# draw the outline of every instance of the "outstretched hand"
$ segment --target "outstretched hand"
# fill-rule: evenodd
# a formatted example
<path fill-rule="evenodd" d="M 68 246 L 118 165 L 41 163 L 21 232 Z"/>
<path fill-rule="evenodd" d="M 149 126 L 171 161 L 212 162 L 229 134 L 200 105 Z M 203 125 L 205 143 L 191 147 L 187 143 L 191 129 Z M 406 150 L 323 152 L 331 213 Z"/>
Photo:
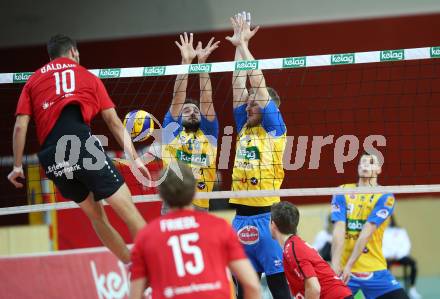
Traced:
<path fill-rule="evenodd" d="M 180 39 L 180 45 L 178 41 L 175 41 L 175 43 L 180 50 L 182 58 L 182 63 L 190 64 L 192 61 L 196 56 L 197 55 L 193 45 L 193 33 L 190 33 L 189 38 L 186 32 L 185 31 L 183 35 L 181 34 L 179 35 Z"/>
<path fill-rule="evenodd" d="M 230 19 L 234 32 L 233 37 L 227 35 L 226 40 L 230 41 L 234 46 L 238 46 L 241 42 L 248 43 L 250 39 L 254 36 L 259 29 L 259 26 L 254 27 L 251 31 L 251 14 L 248 12 L 242 12 L 244 13 L 239 13 Z"/>
<path fill-rule="evenodd" d="M 217 49 L 220 42 L 221 41 L 217 41 L 214 43 L 213 44 L 214 38 L 213 36 L 209 41 L 205 48 L 202 47 L 202 43 L 199 41 L 196 48 L 196 52 L 199 64 L 200 63 L 204 63 L 212 52 L 216 49 Z"/>

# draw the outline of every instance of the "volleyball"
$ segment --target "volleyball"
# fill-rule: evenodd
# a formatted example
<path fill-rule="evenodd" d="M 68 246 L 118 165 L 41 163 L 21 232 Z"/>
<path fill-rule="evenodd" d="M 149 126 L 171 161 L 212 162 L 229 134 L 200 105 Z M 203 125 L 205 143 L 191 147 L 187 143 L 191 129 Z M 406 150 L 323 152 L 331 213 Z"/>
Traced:
<path fill-rule="evenodd" d="M 154 129 L 154 123 L 152 115 L 147 112 L 143 110 L 133 110 L 126 114 L 123 122 L 124 126 L 132 138 L 133 142 L 141 142 L 147 140 L 152 133 Z"/>

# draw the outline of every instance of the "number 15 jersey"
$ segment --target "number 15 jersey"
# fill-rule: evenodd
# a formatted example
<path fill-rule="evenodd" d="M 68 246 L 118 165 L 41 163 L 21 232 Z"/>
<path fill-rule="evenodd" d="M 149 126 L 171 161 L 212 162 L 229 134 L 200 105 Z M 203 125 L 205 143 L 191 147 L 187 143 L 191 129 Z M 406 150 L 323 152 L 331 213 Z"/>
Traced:
<path fill-rule="evenodd" d="M 231 299 L 231 284 L 228 277 L 226 268 L 231 261 L 247 258 L 231 226 L 224 220 L 204 212 L 189 210 L 177 210 L 169 213 L 153 221 L 140 231 L 136 238 L 134 247 L 132 251 L 132 259 L 131 280 L 146 278 L 152 288 L 152 299 L 163 298 L 186 299 L 203 298 Z"/>
<path fill-rule="evenodd" d="M 108 94 L 101 80 L 97 77 L 71 59 L 65 57 L 61 57 L 51 61 L 36 71 L 28 80 L 23 89 L 19 99 L 16 111 L 16 115 L 28 115 L 33 116 L 35 120 L 38 139 L 40 144 L 43 144 L 46 138 L 54 126 L 64 107 L 69 104 L 76 104 L 80 106 L 82 115 L 85 123 L 90 126 L 91 120 L 101 111 L 115 106 Z"/>

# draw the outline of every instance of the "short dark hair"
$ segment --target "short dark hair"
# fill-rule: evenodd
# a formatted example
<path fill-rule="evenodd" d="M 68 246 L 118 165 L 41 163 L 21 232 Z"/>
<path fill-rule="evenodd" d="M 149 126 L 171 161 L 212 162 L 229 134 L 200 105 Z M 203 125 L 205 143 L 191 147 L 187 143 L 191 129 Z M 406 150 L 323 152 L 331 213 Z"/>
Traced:
<path fill-rule="evenodd" d="M 71 48 L 75 48 L 76 50 L 77 46 L 76 41 L 67 36 L 61 34 L 57 34 L 57 35 L 51 37 L 47 44 L 47 49 L 50 59 L 54 59 L 62 56 L 68 53 L 68 52 Z"/>
<path fill-rule="evenodd" d="M 200 105 L 199 101 L 196 100 L 191 98 L 186 98 L 184 104 L 193 104 L 199 108 L 200 110 Z"/>
<path fill-rule="evenodd" d="M 276 225 L 279 231 L 283 234 L 292 234 L 296 235 L 300 216 L 297 207 L 291 203 L 286 201 L 282 201 L 282 202 L 275 204 L 271 207 L 271 219 Z"/>
<path fill-rule="evenodd" d="M 277 92 L 274 88 L 270 87 L 266 87 L 267 90 L 271 99 L 273 100 L 277 107 L 279 107 L 281 103 L 280 97 L 279 96 Z"/>
<path fill-rule="evenodd" d="M 173 162 L 168 165 L 168 172 L 165 170 L 162 171 L 162 175 L 167 175 L 163 182 L 159 186 L 159 193 L 161 197 L 170 207 L 181 208 L 188 205 L 192 202 L 195 192 L 196 181 L 193 174 L 191 168 L 182 162 L 178 161 L 177 163 Z M 173 169 L 179 168 L 182 178 L 179 177 Z"/>

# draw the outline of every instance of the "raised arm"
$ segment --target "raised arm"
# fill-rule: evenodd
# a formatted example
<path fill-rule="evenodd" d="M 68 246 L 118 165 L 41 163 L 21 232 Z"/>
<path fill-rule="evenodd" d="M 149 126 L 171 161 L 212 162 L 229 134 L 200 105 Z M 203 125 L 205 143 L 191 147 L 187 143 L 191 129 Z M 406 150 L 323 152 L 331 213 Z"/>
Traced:
<path fill-rule="evenodd" d="M 257 31 L 260 27 L 257 27 L 250 31 L 250 15 L 248 21 L 247 14 L 245 18 L 241 15 L 237 16 L 233 22 L 234 30 L 234 34 L 237 30 L 238 34 L 236 39 L 231 38 L 227 39 L 237 47 L 242 59 L 247 61 L 251 60 L 255 60 L 248 47 L 248 41 Z M 256 95 L 255 99 L 259 106 L 263 109 L 268 104 L 269 98 L 269 94 L 267 90 L 266 85 L 265 79 L 261 70 L 250 70 L 248 74 L 251 87 L 255 90 Z"/>
<path fill-rule="evenodd" d="M 23 184 L 17 181 L 18 177 L 25 178 L 22 166 L 23 155 L 25 144 L 27 132 L 28 125 L 30 120 L 30 115 L 17 115 L 13 133 L 13 146 L 14 166 L 13 170 L 8 174 L 8 180 L 17 188 L 22 188 Z"/>
<path fill-rule="evenodd" d="M 170 109 L 170 113 L 174 119 L 178 118 L 181 112 L 183 105 L 185 102 L 188 77 L 188 74 L 183 74 L 181 75 L 177 75 L 174 87 L 173 97 Z M 180 37 L 180 45 L 178 41 L 175 41 L 175 43 L 180 50 L 182 58 L 181 64 L 190 64 L 195 57 L 196 56 L 196 52 L 193 46 L 193 33 L 190 33 L 189 38 L 186 32 L 178 37 Z"/>
<path fill-rule="evenodd" d="M 213 103 L 212 94 L 212 87 L 210 78 L 209 73 L 200 73 L 200 110 L 203 116 L 205 116 L 209 121 L 213 121 L 215 119 L 216 115 Z M 220 41 L 213 43 L 215 37 L 212 37 L 205 48 L 202 47 L 202 43 L 199 41 L 196 50 L 198 61 L 198 63 L 205 63 L 210 54 L 217 48 Z"/>
<path fill-rule="evenodd" d="M 228 40 L 236 47 L 234 61 L 242 61 L 243 59 L 242 55 L 238 47 L 240 43 L 241 38 L 247 46 L 250 40 L 255 34 L 259 28 L 258 26 L 251 30 L 250 29 L 251 17 L 250 13 L 243 12 L 238 14 L 230 19 L 234 32 L 233 37 L 227 36 L 226 39 Z M 235 108 L 240 106 L 244 104 L 248 96 L 248 91 L 246 87 L 247 75 L 247 71 L 235 71 L 232 78 L 233 98 L 233 107 Z M 244 22 L 248 25 L 244 28 L 241 28 L 239 24 L 242 22 Z"/>

